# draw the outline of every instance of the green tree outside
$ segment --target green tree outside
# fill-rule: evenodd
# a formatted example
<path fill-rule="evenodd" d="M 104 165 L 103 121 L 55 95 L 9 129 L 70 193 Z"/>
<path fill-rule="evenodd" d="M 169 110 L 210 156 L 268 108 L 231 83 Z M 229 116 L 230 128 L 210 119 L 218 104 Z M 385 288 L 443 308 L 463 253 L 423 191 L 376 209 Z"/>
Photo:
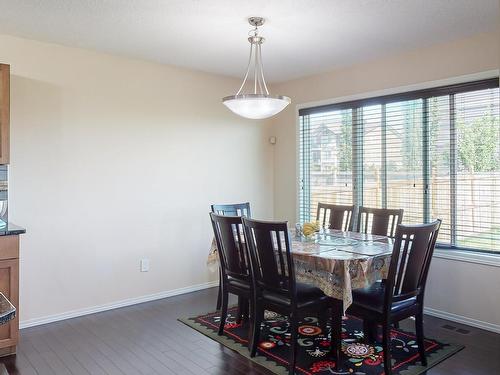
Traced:
<path fill-rule="evenodd" d="M 466 122 L 462 119 L 457 122 L 458 134 L 458 154 L 461 168 L 471 173 L 482 172 L 490 172 L 500 170 L 500 157 L 498 148 L 500 141 L 499 119 L 491 114 L 486 114 L 481 117 L 475 119 L 471 122 Z"/>

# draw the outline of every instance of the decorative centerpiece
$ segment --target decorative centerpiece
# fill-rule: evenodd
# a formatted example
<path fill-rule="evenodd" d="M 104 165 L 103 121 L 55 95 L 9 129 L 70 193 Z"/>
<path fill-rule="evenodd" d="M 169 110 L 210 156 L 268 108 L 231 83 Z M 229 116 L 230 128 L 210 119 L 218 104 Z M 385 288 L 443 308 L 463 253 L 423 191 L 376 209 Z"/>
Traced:
<path fill-rule="evenodd" d="M 319 232 L 320 228 L 320 224 L 319 221 L 314 221 L 312 222 L 304 223 L 302 227 L 302 233 L 305 238 L 309 239 L 314 237 L 315 233 Z"/>

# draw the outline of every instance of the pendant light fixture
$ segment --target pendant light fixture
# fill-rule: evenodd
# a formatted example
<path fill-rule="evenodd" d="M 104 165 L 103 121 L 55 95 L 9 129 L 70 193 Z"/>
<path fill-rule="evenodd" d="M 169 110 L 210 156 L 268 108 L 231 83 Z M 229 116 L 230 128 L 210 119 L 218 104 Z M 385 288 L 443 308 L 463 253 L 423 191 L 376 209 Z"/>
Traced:
<path fill-rule="evenodd" d="M 263 25 L 265 21 L 262 17 L 250 17 L 247 22 L 254 27 L 249 33 L 248 41 L 250 42 L 250 54 L 247 69 L 242 83 L 236 95 L 224 97 L 222 101 L 231 111 L 240 116 L 252 119 L 263 119 L 271 117 L 280 112 L 291 102 L 290 98 L 285 96 L 273 96 L 269 93 L 264 76 L 262 64 L 261 46 L 265 39 L 258 34 L 258 27 Z M 254 78 L 253 89 L 253 93 L 242 93 L 250 74 L 252 63 L 254 66 L 253 72 Z"/>

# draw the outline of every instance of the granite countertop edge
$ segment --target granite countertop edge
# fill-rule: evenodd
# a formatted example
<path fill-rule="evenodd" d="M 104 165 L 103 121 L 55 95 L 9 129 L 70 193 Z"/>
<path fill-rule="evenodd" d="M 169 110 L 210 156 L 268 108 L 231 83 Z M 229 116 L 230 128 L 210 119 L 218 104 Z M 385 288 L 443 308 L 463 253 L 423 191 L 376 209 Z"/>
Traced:
<path fill-rule="evenodd" d="M 6 226 L 2 227 L 0 227 L 0 236 L 18 235 L 26 233 L 26 229 L 9 222 Z"/>

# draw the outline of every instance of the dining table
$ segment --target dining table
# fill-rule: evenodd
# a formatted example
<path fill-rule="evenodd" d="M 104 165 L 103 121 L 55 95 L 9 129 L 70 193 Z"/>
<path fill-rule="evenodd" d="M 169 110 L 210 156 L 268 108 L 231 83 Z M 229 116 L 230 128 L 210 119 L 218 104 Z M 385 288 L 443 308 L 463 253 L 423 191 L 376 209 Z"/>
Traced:
<path fill-rule="evenodd" d="M 388 273 L 394 240 L 390 237 L 355 232 L 330 229 L 322 229 L 310 236 L 301 235 L 294 229 L 289 229 L 289 239 L 296 277 L 297 281 L 311 284 L 322 290 L 324 294 L 332 298 L 335 305 L 332 311 L 332 350 L 339 364 L 341 356 L 341 333 L 342 317 L 352 302 L 352 290 L 369 286 L 378 280 L 385 279 Z M 216 244 L 213 240 L 207 263 L 213 270 L 218 270 L 218 258 Z"/>

